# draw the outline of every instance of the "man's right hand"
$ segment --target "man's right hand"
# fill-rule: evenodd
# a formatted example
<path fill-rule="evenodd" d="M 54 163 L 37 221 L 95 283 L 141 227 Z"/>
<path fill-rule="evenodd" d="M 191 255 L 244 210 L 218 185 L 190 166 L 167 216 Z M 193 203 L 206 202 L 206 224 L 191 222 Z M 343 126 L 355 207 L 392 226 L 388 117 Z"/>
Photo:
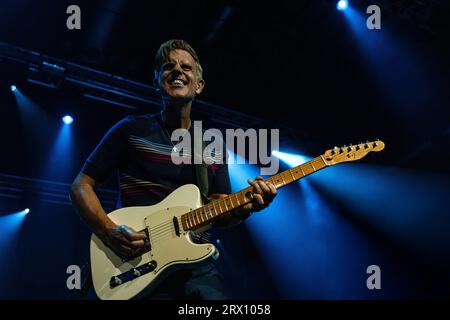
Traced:
<path fill-rule="evenodd" d="M 125 225 L 116 225 L 106 229 L 100 237 L 118 256 L 126 258 L 131 258 L 139 256 L 145 250 L 146 236 L 144 232 L 137 232 L 131 228 Z"/>
<path fill-rule="evenodd" d="M 136 232 L 130 227 L 123 225 L 116 225 L 113 221 L 109 219 L 106 213 L 103 209 L 94 189 L 96 185 L 96 180 L 81 172 L 76 178 L 70 190 L 70 198 L 82 217 L 98 237 L 120 257 L 131 258 L 139 256 L 145 251 L 148 241 L 144 232 Z"/>

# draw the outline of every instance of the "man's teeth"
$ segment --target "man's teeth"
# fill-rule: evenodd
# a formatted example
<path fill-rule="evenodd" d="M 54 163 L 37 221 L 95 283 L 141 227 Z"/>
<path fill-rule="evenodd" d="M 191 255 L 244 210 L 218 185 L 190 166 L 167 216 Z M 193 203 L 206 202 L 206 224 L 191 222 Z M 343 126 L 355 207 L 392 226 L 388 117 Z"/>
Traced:
<path fill-rule="evenodd" d="M 184 85 L 183 81 L 177 79 L 173 81 L 173 84 L 180 85 Z"/>

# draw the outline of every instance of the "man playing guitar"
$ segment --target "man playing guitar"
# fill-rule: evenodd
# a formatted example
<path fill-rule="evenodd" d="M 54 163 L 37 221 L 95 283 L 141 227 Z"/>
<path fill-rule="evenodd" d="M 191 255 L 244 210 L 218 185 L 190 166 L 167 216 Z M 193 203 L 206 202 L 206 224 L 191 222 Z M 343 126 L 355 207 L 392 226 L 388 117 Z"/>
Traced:
<path fill-rule="evenodd" d="M 87 160 L 73 183 L 70 194 L 74 206 L 96 236 L 119 256 L 131 259 L 138 256 L 145 250 L 148 243 L 145 232 L 139 232 L 126 225 L 118 225 L 110 219 L 104 210 L 95 192 L 95 187 L 115 172 L 119 172 L 120 198 L 120 207 L 147 206 L 160 202 L 174 190 L 182 185 L 196 183 L 192 164 L 175 165 L 171 160 L 170 154 L 174 146 L 169 135 L 176 129 L 192 129 L 191 112 L 193 99 L 202 92 L 205 84 L 199 59 L 193 48 L 183 40 L 169 40 L 161 45 L 155 57 L 154 85 L 159 90 L 164 107 L 160 115 L 128 116 L 111 128 Z M 187 297 L 193 297 L 205 299 L 220 299 L 224 297 L 217 272 L 211 264 L 198 270 L 174 273 L 151 296 L 156 297 L 158 292 L 167 297 L 177 299 Z M 275 186 L 259 177 L 253 181 L 247 180 L 253 188 L 252 201 L 221 216 L 214 223 L 221 226 L 230 226 L 248 217 L 250 213 L 261 210 L 268 206 L 277 194 Z M 222 161 L 220 165 L 207 166 L 209 188 L 207 196 L 211 199 L 221 199 L 231 193 L 230 183 L 226 161 Z M 225 154 L 217 157 L 227 158 Z"/>

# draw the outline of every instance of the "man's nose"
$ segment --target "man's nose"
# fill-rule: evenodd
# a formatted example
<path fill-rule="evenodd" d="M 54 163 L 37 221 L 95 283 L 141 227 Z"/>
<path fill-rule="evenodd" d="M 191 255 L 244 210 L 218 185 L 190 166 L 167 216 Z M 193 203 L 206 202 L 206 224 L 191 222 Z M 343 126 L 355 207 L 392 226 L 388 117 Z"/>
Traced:
<path fill-rule="evenodd" d="M 172 74 L 176 76 L 176 75 L 180 75 L 182 73 L 182 69 L 180 65 L 178 65 L 178 64 L 174 66 L 172 70 Z"/>

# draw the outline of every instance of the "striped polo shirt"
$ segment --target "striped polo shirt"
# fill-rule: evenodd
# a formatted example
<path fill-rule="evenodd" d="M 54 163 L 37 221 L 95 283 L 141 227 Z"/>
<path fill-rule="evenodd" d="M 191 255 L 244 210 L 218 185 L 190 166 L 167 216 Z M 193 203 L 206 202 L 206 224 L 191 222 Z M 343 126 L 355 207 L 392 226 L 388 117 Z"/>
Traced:
<path fill-rule="evenodd" d="M 120 195 L 117 207 L 152 205 L 158 203 L 173 191 L 184 184 L 195 183 L 193 167 L 190 152 L 185 152 L 179 156 L 185 158 L 182 164 L 175 164 L 172 160 L 171 154 L 174 146 L 169 137 L 170 132 L 165 129 L 160 113 L 152 115 L 129 116 L 120 121 L 109 130 L 85 162 L 81 171 L 99 182 L 104 181 L 117 171 L 119 177 Z M 217 151 L 210 157 L 208 167 L 209 194 L 218 193 L 230 194 L 231 190 L 227 166 L 225 162 L 226 152 L 225 146 L 222 153 Z"/>

